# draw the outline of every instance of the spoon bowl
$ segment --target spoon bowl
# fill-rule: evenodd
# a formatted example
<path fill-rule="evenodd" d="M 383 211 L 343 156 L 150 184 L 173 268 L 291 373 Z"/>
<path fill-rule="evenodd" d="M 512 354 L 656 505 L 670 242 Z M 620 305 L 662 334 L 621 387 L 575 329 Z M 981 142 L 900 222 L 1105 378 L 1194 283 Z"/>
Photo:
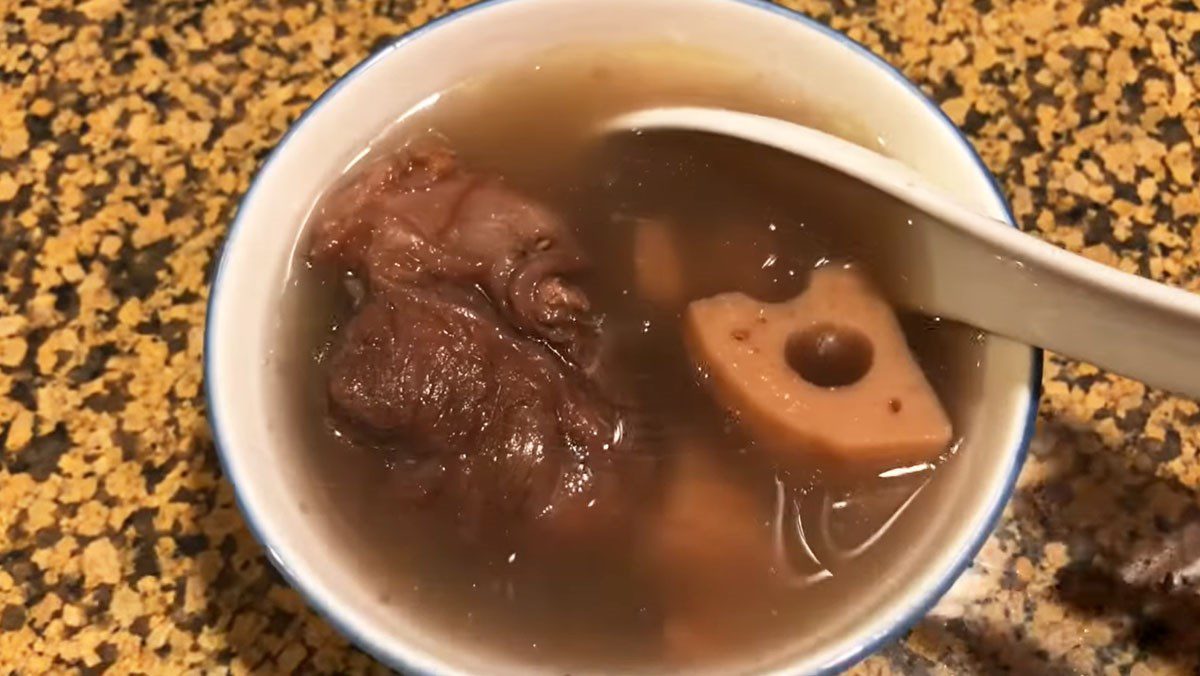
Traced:
<path fill-rule="evenodd" d="M 916 210 L 924 217 L 908 219 L 899 238 L 921 238 L 928 253 L 915 269 L 899 270 L 895 265 L 876 267 L 889 295 L 899 304 L 928 315 L 956 320 L 1005 337 L 1061 354 L 1175 393 L 1200 399 L 1200 296 L 1097 263 L 1009 227 L 998 227 L 995 219 L 979 213 L 938 188 L 900 162 L 824 132 L 779 119 L 721 109 L 697 107 L 661 107 L 626 113 L 607 122 L 605 132 L 689 131 L 731 137 L 778 149 L 826 166 Z"/>

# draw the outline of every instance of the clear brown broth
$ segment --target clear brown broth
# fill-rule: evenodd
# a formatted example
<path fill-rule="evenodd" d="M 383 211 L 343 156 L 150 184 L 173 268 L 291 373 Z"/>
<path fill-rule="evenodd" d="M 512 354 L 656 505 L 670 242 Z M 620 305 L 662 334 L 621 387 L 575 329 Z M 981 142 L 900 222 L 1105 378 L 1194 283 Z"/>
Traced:
<path fill-rule="evenodd" d="M 938 482 L 939 470 L 885 479 L 848 468 L 814 464 L 805 472 L 777 472 L 706 393 L 682 346 L 679 314 L 641 300 L 634 288 L 631 250 L 635 217 L 652 217 L 687 225 L 681 245 L 687 294 L 692 299 L 735 289 L 772 302 L 802 292 L 809 272 L 824 261 L 872 259 L 871 219 L 907 217 L 900 209 L 872 210 L 845 179 L 765 149 L 694 134 L 632 134 L 597 142 L 594 132 L 600 122 L 621 111 L 656 104 L 711 103 L 794 119 L 855 137 L 853 127 L 831 125 L 778 85 L 766 87 L 766 76 L 679 49 L 647 47 L 623 51 L 565 52 L 465 83 L 422 110 L 412 112 L 370 149 L 369 156 L 392 152 L 415 135 L 440 134 L 472 168 L 494 171 L 561 212 L 585 244 L 593 268 L 583 282 L 619 354 L 620 377 L 642 394 L 639 414 L 663 431 L 648 441 L 667 460 L 691 439 L 755 499 L 766 531 L 776 528 L 777 478 L 789 486 L 787 519 L 799 511 L 808 530 L 819 529 L 847 550 L 869 539 L 923 481 Z M 293 420 L 304 430 L 303 464 L 320 490 L 312 499 L 313 512 L 328 518 L 367 576 L 383 598 L 449 635 L 560 671 L 671 669 L 679 665 L 662 649 L 666 613 L 655 576 L 638 563 L 638 533 L 626 532 L 579 550 L 545 547 L 514 535 L 491 546 L 461 542 L 447 510 L 407 508 L 387 488 L 395 460 L 374 449 L 362 448 L 330 432 L 321 361 L 333 328 L 350 314 L 350 299 L 337 275 L 297 262 L 283 313 L 284 334 L 293 338 L 281 362 L 296 374 Z M 937 501 L 919 496 L 864 553 L 832 565 L 829 579 L 794 587 L 776 584 L 770 570 L 752 571 L 729 584 L 746 586 L 745 607 L 729 608 L 719 649 L 705 660 L 732 660 L 774 649 L 819 627 L 827 613 L 885 572 Z M 981 348 L 974 332 L 947 322 L 902 315 L 907 339 L 954 420 L 961 420 Z M 822 508 L 845 503 L 824 529 L 820 525 Z M 949 448 L 941 462 L 954 461 Z"/>

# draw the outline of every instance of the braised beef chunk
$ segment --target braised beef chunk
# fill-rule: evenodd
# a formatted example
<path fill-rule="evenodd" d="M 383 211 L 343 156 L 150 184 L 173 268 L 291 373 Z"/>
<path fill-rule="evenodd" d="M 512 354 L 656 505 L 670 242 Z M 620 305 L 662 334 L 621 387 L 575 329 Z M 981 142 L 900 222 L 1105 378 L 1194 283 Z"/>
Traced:
<path fill-rule="evenodd" d="M 567 358 L 584 365 L 593 357 L 597 328 L 586 296 L 565 278 L 584 267 L 579 245 L 560 218 L 546 207 L 508 187 L 499 177 L 472 173 L 459 167 L 453 153 L 444 147 L 425 144 L 376 161 L 359 178 L 326 197 L 318 213 L 311 252 L 314 261 L 340 265 L 364 278 L 373 290 L 437 281 L 482 287 L 507 322 L 531 336 L 542 339 Z"/>
<path fill-rule="evenodd" d="M 365 435 L 415 456 L 405 496 L 450 495 L 466 525 L 480 527 L 491 517 L 514 518 L 574 531 L 611 517 L 624 500 L 615 465 L 626 450 L 618 440 L 619 412 L 582 370 L 580 360 L 592 354 L 597 325 L 585 294 L 564 276 L 583 265 L 572 235 L 553 212 L 505 186 L 500 179 L 463 171 L 444 147 L 409 152 L 377 162 L 366 170 L 366 176 L 329 197 L 318 215 L 310 255 L 315 262 L 344 268 L 366 282 L 366 294 L 338 339 L 329 363 L 328 391 L 334 420 L 350 434 Z"/>

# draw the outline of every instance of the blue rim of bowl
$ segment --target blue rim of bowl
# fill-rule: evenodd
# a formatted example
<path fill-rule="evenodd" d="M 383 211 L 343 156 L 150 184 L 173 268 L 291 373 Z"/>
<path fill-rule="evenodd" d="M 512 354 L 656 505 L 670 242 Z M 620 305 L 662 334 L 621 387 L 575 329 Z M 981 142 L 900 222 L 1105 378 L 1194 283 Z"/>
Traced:
<path fill-rule="evenodd" d="M 979 531 L 960 550 L 955 564 L 944 573 L 941 581 L 906 611 L 905 615 L 887 631 L 873 637 L 814 672 L 814 676 L 840 673 L 903 635 L 932 608 L 968 567 L 994 529 L 1013 491 L 1035 429 L 1042 377 L 1042 350 L 1031 347 L 1032 364 L 1025 427 L 1002 490 Z M 221 440 L 221 426 L 216 414 L 210 355 L 213 336 L 212 321 L 206 321 L 204 345 L 204 389 L 215 445 L 223 472 L 233 486 L 235 500 L 252 534 L 263 546 L 273 564 L 292 588 L 298 591 L 313 608 L 340 633 L 387 667 L 403 673 L 426 673 L 405 662 L 385 646 L 371 643 L 351 628 L 350 623 L 313 596 L 277 552 L 245 504 Z M 261 176 L 309 116 L 354 78 L 385 58 L 393 51 L 439 26 L 480 10 L 520 0 L 483 0 L 478 3 L 439 17 L 400 36 L 362 61 L 336 81 L 292 124 L 269 155 L 241 200 L 224 242 L 210 288 L 206 319 L 212 317 L 226 261 L 226 253 L 238 232 L 244 204 L 250 202 Z M 912 82 L 890 64 L 850 37 L 803 14 L 763 0 L 725 0 L 770 12 L 801 23 L 840 43 L 879 68 L 925 104 L 928 110 L 953 131 L 960 144 L 990 183 L 995 198 L 1004 211 L 1008 223 L 1016 228 L 1015 218 L 999 184 L 969 141 L 950 118 Z"/>

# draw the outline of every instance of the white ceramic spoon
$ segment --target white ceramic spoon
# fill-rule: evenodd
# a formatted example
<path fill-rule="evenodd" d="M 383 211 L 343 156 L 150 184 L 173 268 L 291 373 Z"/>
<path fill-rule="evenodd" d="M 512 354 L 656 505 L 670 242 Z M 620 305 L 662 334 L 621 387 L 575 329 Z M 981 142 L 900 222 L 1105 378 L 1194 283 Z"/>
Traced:
<path fill-rule="evenodd" d="M 908 219 L 900 236 L 888 236 L 888 250 L 879 261 L 884 265 L 883 280 L 894 300 L 927 314 L 957 320 L 993 333 L 1056 352 L 1169 391 L 1200 398 L 1200 296 L 1111 268 L 1037 239 L 962 204 L 901 163 L 823 132 L 774 118 L 711 108 L 667 107 L 626 113 L 606 123 L 605 131 L 687 130 L 729 136 L 782 150 L 828 166 L 888 194 L 928 217 Z"/>

